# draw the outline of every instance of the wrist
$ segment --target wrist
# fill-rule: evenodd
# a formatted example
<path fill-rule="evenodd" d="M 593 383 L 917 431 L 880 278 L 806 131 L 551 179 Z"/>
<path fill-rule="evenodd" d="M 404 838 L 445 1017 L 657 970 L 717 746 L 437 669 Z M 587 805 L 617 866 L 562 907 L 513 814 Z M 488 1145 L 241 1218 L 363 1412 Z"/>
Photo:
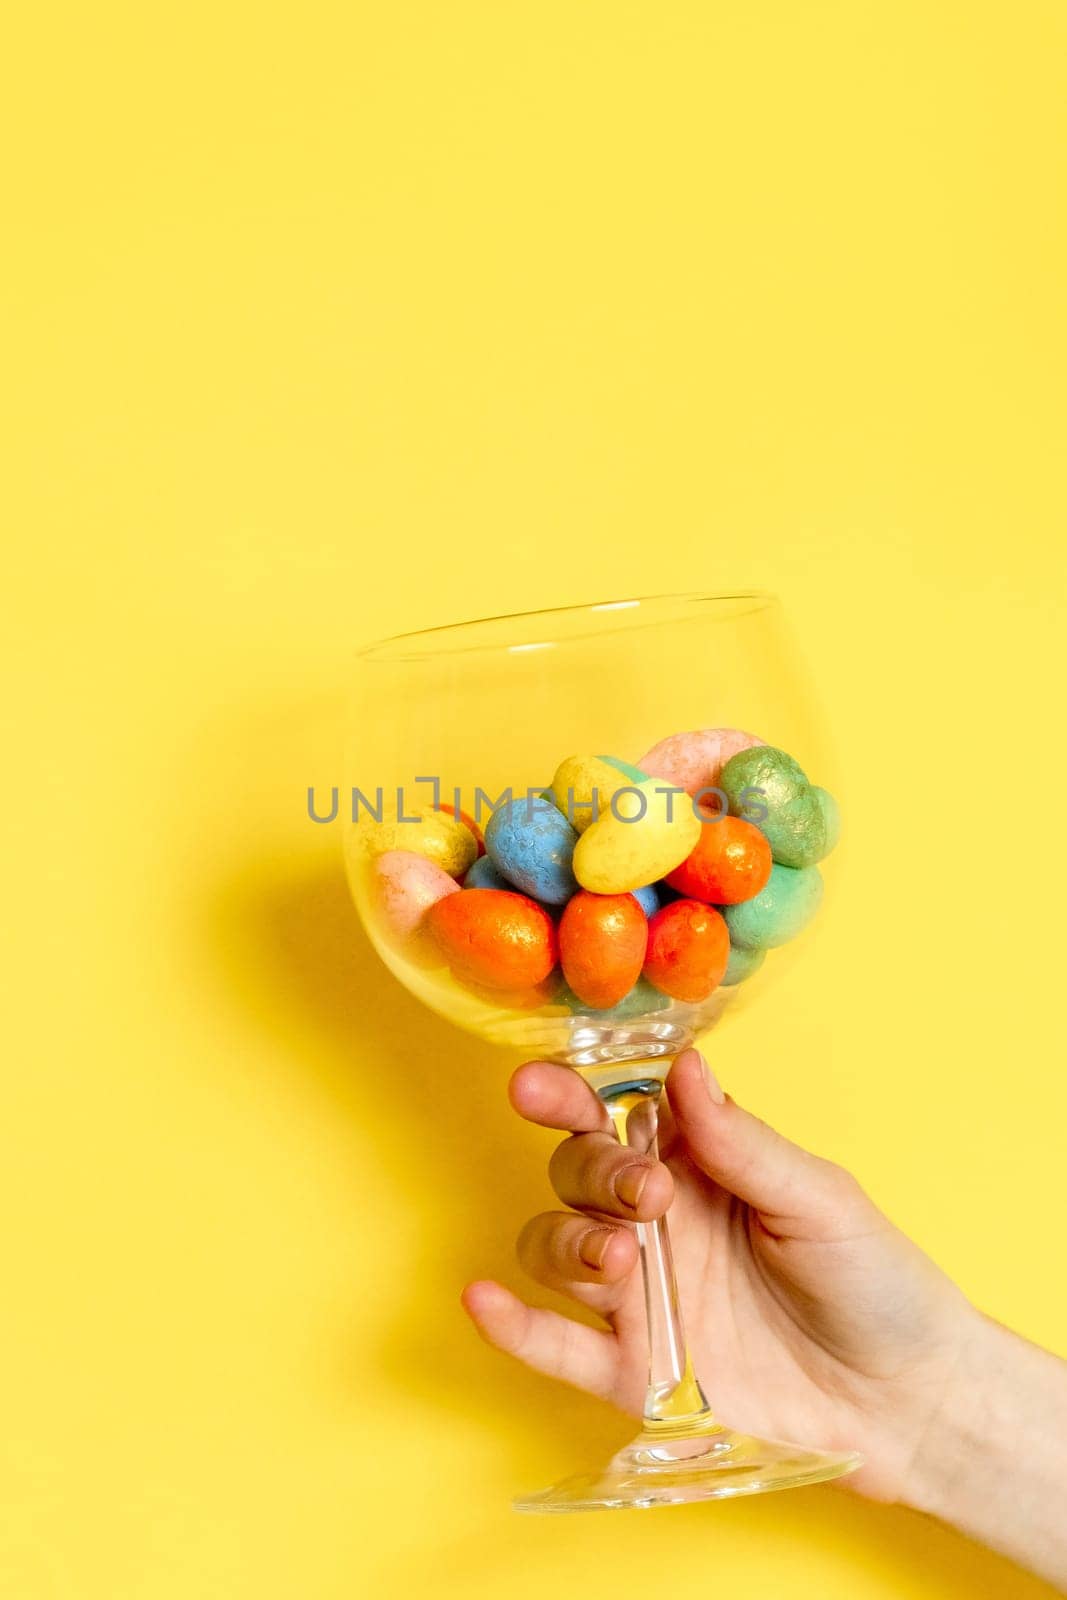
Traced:
<path fill-rule="evenodd" d="M 946 1522 L 1057 1585 L 1067 1585 L 1067 1526 L 1061 1514 L 1064 1443 L 1067 1439 L 1067 1364 L 976 1311 L 965 1327 L 956 1362 L 945 1385 L 943 1397 L 917 1447 L 907 1487 L 906 1503 Z"/>
<path fill-rule="evenodd" d="M 973 1494 L 975 1473 L 984 1470 L 983 1452 L 988 1450 L 1005 1402 L 999 1391 L 1006 1362 L 1006 1345 L 1012 1338 L 1008 1331 L 968 1304 L 963 1315 L 956 1357 L 946 1375 L 941 1397 L 919 1441 L 905 1487 L 904 1502 L 912 1508 L 957 1525 L 963 1506 Z"/>

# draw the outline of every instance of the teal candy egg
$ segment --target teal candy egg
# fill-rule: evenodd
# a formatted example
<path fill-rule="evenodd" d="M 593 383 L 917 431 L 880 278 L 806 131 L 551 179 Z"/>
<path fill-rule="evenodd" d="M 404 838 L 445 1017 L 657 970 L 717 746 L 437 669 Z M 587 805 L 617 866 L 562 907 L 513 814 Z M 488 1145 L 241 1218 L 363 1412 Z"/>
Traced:
<path fill-rule="evenodd" d="M 577 892 L 578 886 L 571 866 L 578 834 L 555 805 L 541 799 L 520 797 L 507 802 L 494 811 L 485 829 L 486 851 L 494 866 L 513 887 L 546 905 L 563 905 Z"/>
<path fill-rule="evenodd" d="M 731 946 L 727 967 L 722 982 L 723 987 L 740 984 L 755 973 L 762 965 L 766 957 L 766 950 L 759 948 L 747 948 L 740 946 Z"/>
<path fill-rule="evenodd" d="M 813 866 L 832 851 L 839 835 L 840 822 L 837 804 L 827 791 L 811 784 L 800 765 L 785 752 L 772 746 L 757 746 L 740 752 L 724 765 L 719 786 L 727 796 L 730 811 L 755 823 L 769 840 L 775 863 L 797 869 Z"/>
<path fill-rule="evenodd" d="M 578 998 L 568 986 L 564 987 L 556 1002 L 568 1006 L 573 1013 L 594 1015 L 598 1021 L 621 1022 L 664 1010 L 671 1004 L 670 997 L 657 990 L 642 976 L 626 995 L 611 1008 L 600 1010 L 591 1007 Z"/>
<path fill-rule="evenodd" d="M 751 900 L 721 908 L 730 933 L 731 945 L 753 950 L 764 950 L 782 945 L 796 937 L 813 918 L 821 903 L 823 888 L 821 875 L 815 866 L 795 869 L 775 862 L 767 886 Z"/>
<path fill-rule="evenodd" d="M 812 792 L 819 797 L 819 802 L 823 815 L 824 839 L 824 848 L 820 859 L 830 854 L 839 842 L 841 830 L 840 810 L 832 793 L 816 785 Z"/>

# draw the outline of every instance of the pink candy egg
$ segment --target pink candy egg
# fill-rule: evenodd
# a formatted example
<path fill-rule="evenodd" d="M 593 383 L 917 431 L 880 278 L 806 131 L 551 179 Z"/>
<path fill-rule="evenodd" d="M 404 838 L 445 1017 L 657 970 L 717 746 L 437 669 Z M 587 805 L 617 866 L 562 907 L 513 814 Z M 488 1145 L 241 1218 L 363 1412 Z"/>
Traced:
<path fill-rule="evenodd" d="M 651 748 L 638 763 L 642 771 L 682 789 L 692 796 L 701 790 L 717 788 L 723 766 L 735 755 L 744 750 L 765 743 L 759 737 L 738 729 L 719 728 L 678 733 L 662 740 Z M 714 796 L 708 796 L 709 802 L 714 803 Z"/>
<path fill-rule="evenodd" d="M 421 961 L 432 953 L 433 946 L 423 935 L 422 922 L 431 906 L 447 896 L 459 892 L 460 885 L 433 861 L 414 851 L 396 849 L 386 851 L 374 859 L 370 866 L 371 893 L 378 927 L 394 946 L 401 947 L 410 958 Z"/>

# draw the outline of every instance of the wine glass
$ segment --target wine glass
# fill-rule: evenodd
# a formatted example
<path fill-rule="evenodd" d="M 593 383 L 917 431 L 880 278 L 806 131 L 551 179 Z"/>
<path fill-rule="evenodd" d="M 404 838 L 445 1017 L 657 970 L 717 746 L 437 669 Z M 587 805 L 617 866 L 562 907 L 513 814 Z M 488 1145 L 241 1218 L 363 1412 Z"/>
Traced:
<path fill-rule="evenodd" d="M 487 984 L 443 953 L 432 936 L 435 897 L 454 891 L 495 809 L 508 793 L 542 808 L 555 799 L 549 786 L 562 761 L 578 752 L 605 752 L 612 761 L 635 764 L 661 740 L 680 731 L 727 727 L 788 752 L 814 775 L 826 771 L 811 698 L 777 599 L 755 593 L 652 597 L 554 609 L 447 626 L 385 640 L 359 652 L 344 794 L 346 868 L 356 905 L 377 953 L 400 981 L 438 1014 L 487 1039 L 580 1072 L 604 1103 L 620 1141 L 655 1155 L 658 1100 L 672 1060 L 732 1008 L 756 996 L 785 954 L 778 950 L 745 982 L 722 981 L 708 996 L 674 998 L 641 976 L 621 1001 L 598 1009 L 583 1001 L 556 969 Z M 641 1433 L 603 1468 L 515 1501 L 518 1510 L 549 1512 L 680 1503 L 825 1481 L 855 1469 L 861 1458 L 738 1434 L 715 1419 L 690 1359 L 681 1317 L 666 1219 L 636 1225 L 648 1312 L 649 1379 Z M 535 911 L 550 940 L 562 906 Z M 414 874 L 412 882 L 389 877 L 389 864 Z M 623 783 L 640 782 L 640 771 L 620 774 Z M 722 802 L 704 794 L 709 812 Z"/>

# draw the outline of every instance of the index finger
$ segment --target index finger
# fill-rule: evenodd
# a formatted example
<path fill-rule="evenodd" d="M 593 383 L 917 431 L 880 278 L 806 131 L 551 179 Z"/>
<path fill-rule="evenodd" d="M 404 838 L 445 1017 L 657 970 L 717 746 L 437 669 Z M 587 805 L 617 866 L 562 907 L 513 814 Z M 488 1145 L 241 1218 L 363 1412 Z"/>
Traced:
<path fill-rule="evenodd" d="M 571 1132 L 591 1132 L 611 1129 L 611 1121 L 601 1101 L 575 1070 L 555 1063 L 534 1060 L 519 1067 L 510 1080 L 508 1091 L 512 1106 L 524 1118 L 538 1125 Z"/>

